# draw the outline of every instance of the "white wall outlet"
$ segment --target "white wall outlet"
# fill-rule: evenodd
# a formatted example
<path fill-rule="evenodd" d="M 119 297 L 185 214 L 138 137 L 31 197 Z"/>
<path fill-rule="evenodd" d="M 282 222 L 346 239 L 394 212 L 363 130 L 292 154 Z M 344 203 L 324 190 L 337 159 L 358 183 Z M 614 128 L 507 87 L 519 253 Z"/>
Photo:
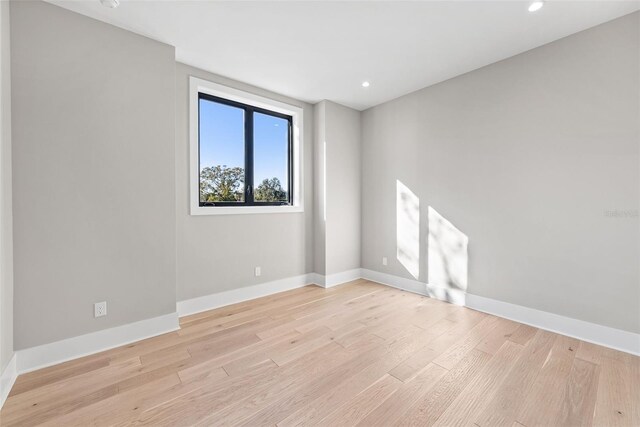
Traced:
<path fill-rule="evenodd" d="M 386 266 L 387 264 L 387 257 L 383 257 L 382 260 L 382 265 Z"/>
<path fill-rule="evenodd" d="M 255 267 L 255 276 L 257 277 L 261 276 L 261 267 Z"/>
<path fill-rule="evenodd" d="M 94 304 L 94 317 L 99 317 L 106 316 L 107 314 L 107 305 L 106 301 L 102 301 L 104 302 L 99 302 Z"/>

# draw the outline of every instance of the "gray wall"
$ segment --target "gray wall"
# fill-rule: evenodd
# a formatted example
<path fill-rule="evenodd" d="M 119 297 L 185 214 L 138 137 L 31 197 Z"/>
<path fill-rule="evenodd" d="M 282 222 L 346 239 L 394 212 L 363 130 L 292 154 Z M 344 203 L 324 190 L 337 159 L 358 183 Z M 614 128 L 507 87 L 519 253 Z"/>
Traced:
<path fill-rule="evenodd" d="M 344 106 L 328 101 L 322 101 L 325 105 L 325 132 L 327 165 L 326 172 L 326 263 L 326 274 L 338 273 L 360 267 L 361 237 L 360 229 L 361 219 L 361 133 L 360 112 Z"/>
<path fill-rule="evenodd" d="M 314 156 L 313 160 L 314 170 L 314 203 L 313 207 L 314 211 L 314 272 L 321 275 L 326 275 L 326 231 L 325 196 L 326 192 L 325 185 L 325 173 L 326 117 L 326 101 L 322 101 L 314 105 L 314 138 L 313 149 Z"/>
<path fill-rule="evenodd" d="M 314 105 L 315 122 L 314 145 L 314 208 L 315 272 L 322 275 L 329 275 L 359 268 L 361 261 L 360 247 L 361 243 L 361 133 L 360 112 L 330 101 L 324 100 Z"/>
<path fill-rule="evenodd" d="M 15 349 L 21 349 L 169 313 L 175 312 L 175 112 L 174 108 L 175 84 L 174 48 L 45 3 L 37 2 L 14 2 L 11 6 L 11 42 L 12 70 L 14 267 L 15 281 Z M 93 319 L 93 303 L 106 300 L 109 316 Z"/>
<path fill-rule="evenodd" d="M 468 292 L 633 332 L 640 332 L 639 210 L 640 176 L 639 86 L 640 14 L 635 13 L 373 108 L 363 113 L 363 267 L 412 279 L 406 268 L 396 260 L 396 180 L 402 181 L 420 200 L 420 280 L 427 282 L 427 213 L 429 205 L 468 237 Z M 389 257 L 389 267 L 381 266 L 381 257 Z"/>
<path fill-rule="evenodd" d="M 313 107 L 305 103 L 202 71 L 183 64 L 176 64 L 176 167 L 177 273 L 177 293 L 179 301 L 237 288 L 313 272 L 313 152 Z M 303 108 L 304 120 L 304 213 L 247 214 L 191 216 L 189 212 L 189 168 L 188 83 L 190 75 L 260 95 Z M 256 278 L 253 269 L 260 265 L 262 276 Z"/>
<path fill-rule="evenodd" d="M 360 113 L 328 101 L 313 106 L 174 62 L 174 48 L 41 2 L 15 2 L 11 8 L 11 87 L 7 87 L 6 3 L 2 1 L 2 57 L 0 171 L 0 368 L 12 356 L 12 321 L 17 350 L 173 312 L 177 301 L 311 272 L 329 275 L 361 266 L 410 278 L 411 274 L 397 259 L 397 181 L 419 198 L 419 281 L 428 281 L 428 207 L 434 209 L 469 238 L 468 292 L 639 333 L 640 227 L 637 214 L 640 202 L 639 109 L 640 83 L 638 13 L 589 30 Z M 303 107 L 305 118 L 305 213 L 205 216 L 189 216 L 188 149 L 188 79 L 191 75 Z M 93 319 L 93 302 L 108 301 L 108 317 Z M 324 142 L 327 146 L 327 203 L 324 219 Z M 13 112 L 7 106 L 9 88 L 13 93 Z M 254 278 L 254 266 L 262 267 L 262 277 Z M 13 113 L 13 154 L 9 117 Z M 389 258 L 389 266 L 380 265 L 383 255 Z M 15 284 L 15 303 L 12 308 L 12 280 Z M 15 257 L 12 270 L 11 238 Z"/>
<path fill-rule="evenodd" d="M 13 243 L 12 220 L 12 188 L 11 147 L 11 105 L 10 52 L 10 2 L 0 2 L 0 47 L 1 51 L 0 62 L 0 372 L 2 372 L 13 355 Z"/>

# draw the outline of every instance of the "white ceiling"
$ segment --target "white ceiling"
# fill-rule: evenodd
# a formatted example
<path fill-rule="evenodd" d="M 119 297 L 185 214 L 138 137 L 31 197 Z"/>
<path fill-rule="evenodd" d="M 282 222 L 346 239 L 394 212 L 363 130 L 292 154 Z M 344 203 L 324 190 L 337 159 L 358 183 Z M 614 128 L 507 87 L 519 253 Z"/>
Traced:
<path fill-rule="evenodd" d="M 327 99 L 361 110 L 503 59 L 640 9 L 639 1 L 573 1 L 549 0 L 539 12 L 527 12 L 529 2 L 515 1 L 361 1 L 357 2 L 299 1 L 146 1 L 122 0 L 118 9 L 107 9 L 97 0 L 72 1 L 49 0 L 54 4 L 175 46 L 176 60 L 225 76 L 312 103 Z M 369 89 L 360 87 L 363 80 L 371 81 Z"/>

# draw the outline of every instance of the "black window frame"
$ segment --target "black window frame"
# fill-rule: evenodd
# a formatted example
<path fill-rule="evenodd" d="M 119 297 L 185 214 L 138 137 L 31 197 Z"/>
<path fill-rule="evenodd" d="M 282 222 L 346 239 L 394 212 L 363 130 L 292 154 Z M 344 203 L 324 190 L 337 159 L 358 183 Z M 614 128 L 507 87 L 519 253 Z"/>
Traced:
<path fill-rule="evenodd" d="M 230 207 L 255 206 L 259 207 L 266 206 L 293 206 L 294 177 L 293 164 L 293 116 L 254 106 L 201 92 L 198 92 L 198 197 L 199 207 Z M 201 167 L 200 152 L 201 148 L 200 133 L 200 105 L 202 99 L 230 106 L 244 110 L 244 155 L 245 161 L 244 168 L 245 172 L 244 187 L 244 201 L 232 202 L 202 202 L 200 193 Z M 287 177 L 288 175 L 287 201 L 267 202 L 255 202 L 254 197 L 254 116 L 255 112 L 287 120 L 288 126 Z"/>

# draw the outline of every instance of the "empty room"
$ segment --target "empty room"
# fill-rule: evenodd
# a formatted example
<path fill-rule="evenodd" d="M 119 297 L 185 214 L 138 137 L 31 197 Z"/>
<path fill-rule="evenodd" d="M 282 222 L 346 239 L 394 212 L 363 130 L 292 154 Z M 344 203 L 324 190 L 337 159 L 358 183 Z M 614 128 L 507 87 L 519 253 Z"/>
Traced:
<path fill-rule="evenodd" d="M 640 1 L 590 0 L 428 1 L 0 0 L 0 426 L 73 426 L 467 426 L 471 427 L 640 426 Z"/>

